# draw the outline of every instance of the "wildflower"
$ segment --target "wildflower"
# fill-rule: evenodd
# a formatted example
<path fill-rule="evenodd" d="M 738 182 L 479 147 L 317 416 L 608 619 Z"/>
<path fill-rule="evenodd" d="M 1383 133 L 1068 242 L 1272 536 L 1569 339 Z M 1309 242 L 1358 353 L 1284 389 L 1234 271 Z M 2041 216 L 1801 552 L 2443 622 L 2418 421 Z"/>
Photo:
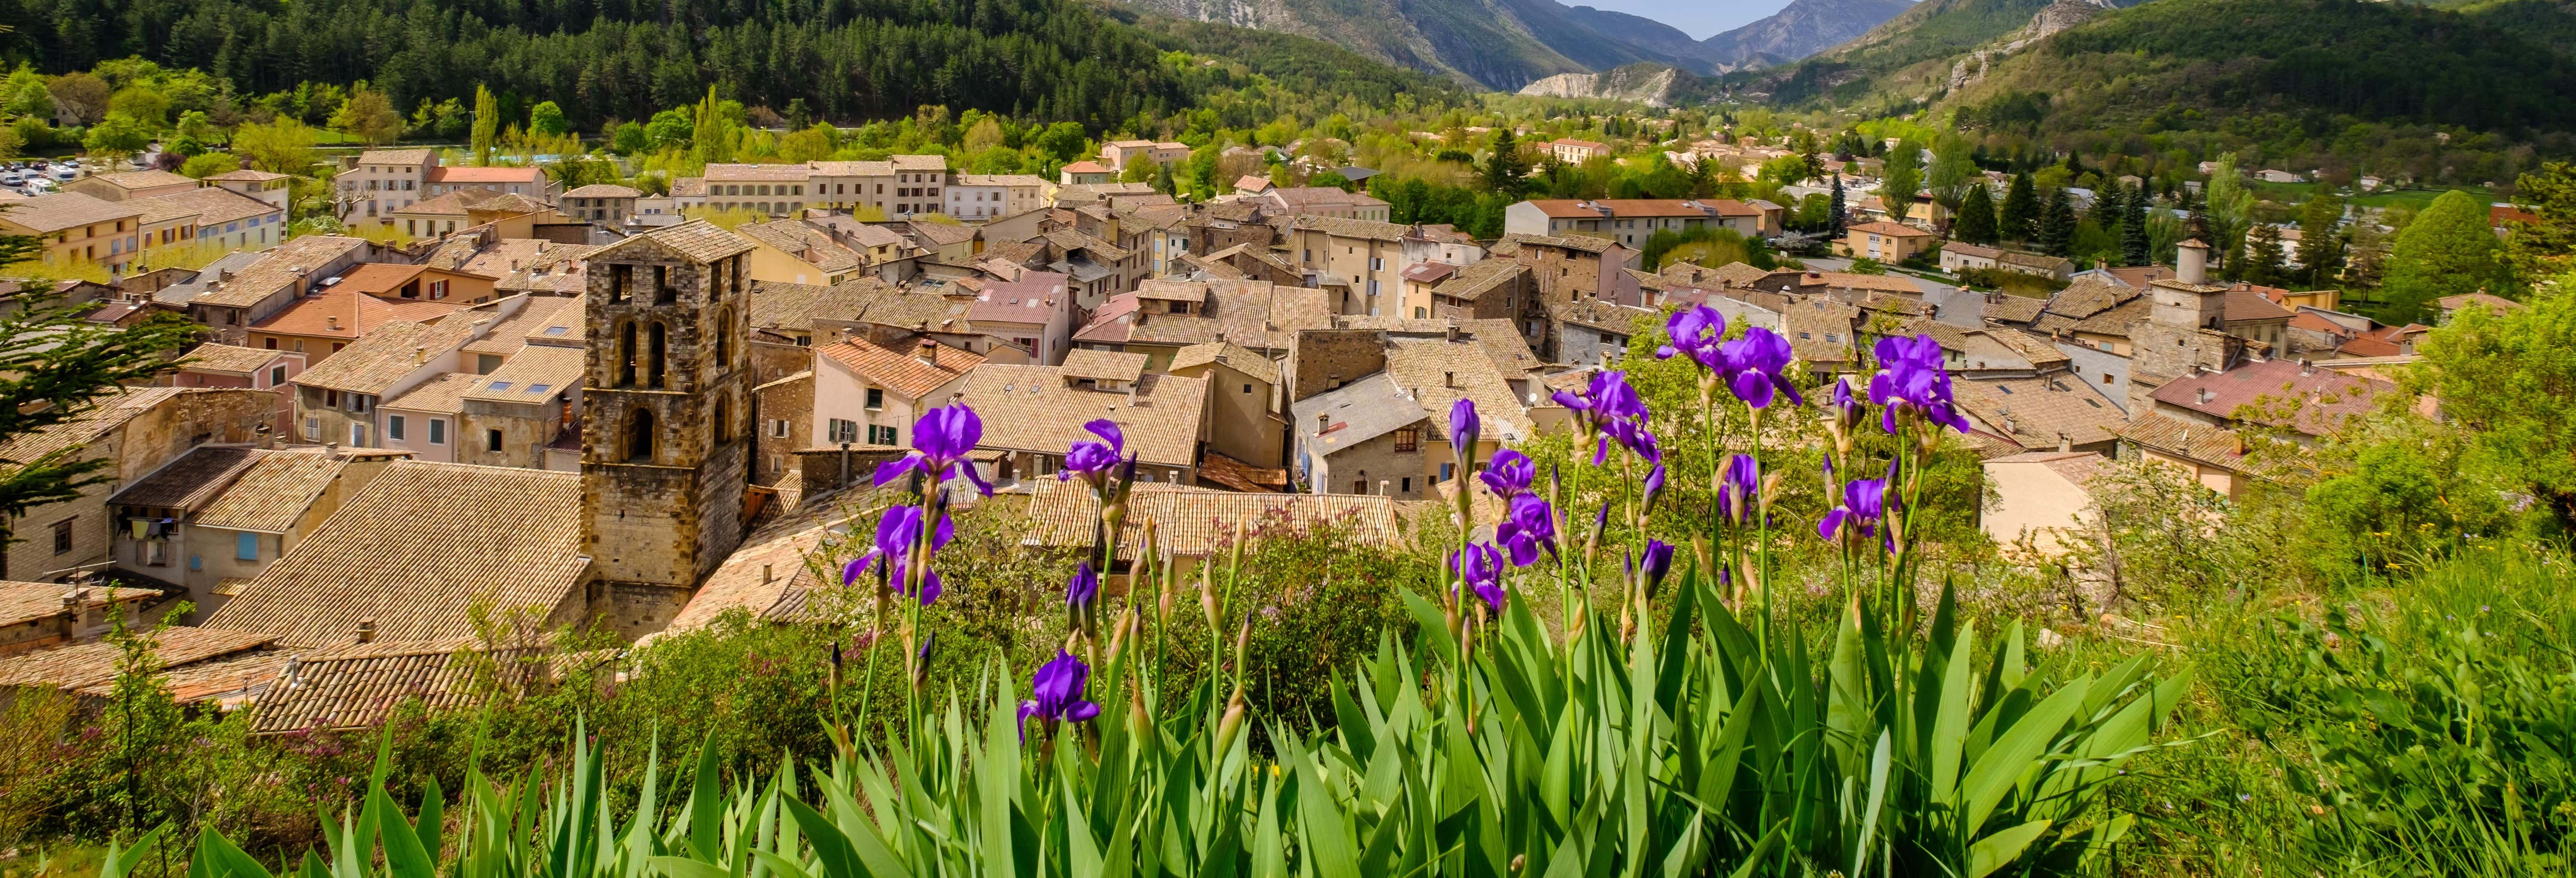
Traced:
<path fill-rule="evenodd" d="M 1870 380 L 1869 401 L 1886 408 L 1882 416 L 1882 428 L 1892 434 L 1897 432 L 1900 417 L 1919 415 L 1935 423 L 1965 432 L 1969 429 L 1966 419 L 1958 413 L 1953 402 L 1951 381 L 1942 363 L 1942 352 L 1938 342 L 1926 334 L 1912 338 L 1890 337 L 1880 339 L 1873 349 L 1883 368 Z"/>
<path fill-rule="evenodd" d="M 1757 460 L 1750 455 L 1738 453 L 1730 458 L 1722 471 L 1718 499 L 1721 515 L 1731 523 L 1740 526 L 1750 523 L 1757 508 L 1761 482 Z"/>
<path fill-rule="evenodd" d="M 1669 359 L 1677 355 L 1683 355 L 1704 369 L 1713 372 L 1723 371 L 1724 363 L 1721 342 L 1726 330 L 1725 316 L 1712 307 L 1703 304 L 1673 313 L 1668 320 L 1668 332 L 1672 343 L 1658 348 L 1655 355 L 1660 359 Z"/>
<path fill-rule="evenodd" d="M 1534 463 L 1522 453 L 1511 449 L 1503 449 L 1496 452 L 1477 477 L 1499 498 L 1508 500 L 1529 490 L 1535 476 Z"/>
<path fill-rule="evenodd" d="M 1502 551 L 1489 544 L 1471 544 L 1465 546 L 1465 552 L 1450 552 L 1451 567 L 1458 575 L 1468 591 L 1483 599 L 1498 613 L 1504 608 L 1507 594 L 1501 583 L 1505 559 Z"/>
<path fill-rule="evenodd" d="M 890 575 L 908 594 L 912 593 L 907 573 L 915 562 L 912 556 L 913 549 L 923 536 L 924 511 L 917 506 L 901 505 L 888 508 L 879 521 L 874 544 L 868 552 L 849 562 L 844 568 L 844 585 L 854 584 L 871 563 L 885 568 Z M 953 521 L 943 513 L 939 517 L 927 548 L 918 562 L 926 565 L 930 554 L 945 546 L 954 536 Z M 934 603 L 941 590 L 937 573 L 924 569 L 919 596 L 924 606 Z"/>
<path fill-rule="evenodd" d="M 1752 326 L 1742 338 L 1726 344 L 1723 349 L 1731 388 L 1737 397 L 1755 409 L 1768 408 L 1777 393 L 1786 393 L 1793 404 L 1803 405 L 1803 398 L 1786 378 L 1785 371 L 1794 356 L 1787 340 L 1769 329 Z"/>
<path fill-rule="evenodd" d="M 1027 723 L 1033 717 L 1050 729 L 1057 722 L 1086 722 L 1097 716 L 1101 710 L 1098 704 L 1082 698 L 1090 668 L 1079 659 L 1060 649 L 1059 656 L 1039 668 L 1033 677 L 1032 699 L 1021 702 L 1018 712 L 1021 734 L 1025 741 Z"/>
<path fill-rule="evenodd" d="M 920 472 L 935 485 L 944 482 L 954 471 L 960 471 L 984 496 L 992 496 L 993 490 L 966 458 L 980 441 L 982 430 L 980 418 L 963 403 L 931 409 L 917 420 L 914 427 L 913 452 L 902 459 L 881 464 L 876 471 L 873 483 L 882 486 L 913 472 Z"/>
<path fill-rule="evenodd" d="M 1650 539 L 1643 553 L 1641 564 L 1644 575 L 1646 593 L 1651 596 L 1655 592 L 1669 572 L 1675 549 L 1672 545 L 1658 540 Z"/>
<path fill-rule="evenodd" d="M 1520 493 L 1512 497 L 1506 518 L 1497 528 L 1496 539 L 1508 553 L 1514 565 L 1524 567 L 1535 563 L 1543 546 L 1551 556 L 1556 554 L 1554 512 L 1549 503 L 1532 493 Z"/>
<path fill-rule="evenodd" d="M 1610 422 L 1604 425 L 1604 434 L 1598 443 L 1594 460 L 1594 466 L 1600 466 L 1607 462 L 1608 447 L 1614 442 L 1651 464 L 1661 462 L 1659 439 L 1647 429 L 1641 418 L 1633 420 L 1624 419 Z"/>
<path fill-rule="evenodd" d="M 1106 442 L 1085 440 L 1072 443 L 1065 456 L 1064 469 L 1058 472 L 1059 481 L 1080 478 L 1097 488 L 1105 484 L 1111 471 L 1118 467 L 1124 454 L 1123 433 L 1116 423 L 1107 419 L 1098 419 L 1084 424 L 1084 429 L 1103 438 Z"/>
<path fill-rule="evenodd" d="M 1817 526 L 1820 536 L 1828 540 L 1863 539 L 1876 535 L 1878 525 L 1886 515 L 1886 481 L 1881 478 L 1849 481 L 1844 487 L 1842 503 L 1826 513 Z"/>
<path fill-rule="evenodd" d="M 1472 400 L 1462 397 L 1453 404 L 1449 418 L 1449 438 L 1454 454 L 1462 466 L 1472 459 L 1473 449 L 1480 437 L 1481 421 Z"/>
<path fill-rule="evenodd" d="M 1831 401 L 1827 406 L 1833 415 L 1834 426 L 1840 435 L 1849 435 L 1865 416 L 1866 406 L 1854 396 L 1848 378 L 1837 378 Z"/>
<path fill-rule="evenodd" d="M 1657 461 L 1648 473 L 1643 484 L 1642 505 L 1651 506 L 1662 490 L 1667 480 L 1667 468 L 1662 462 Z"/>
<path fill-rule="evenodd" d="M 1076 614 L 1085 611 L 1098 595 L 1099 579 L 1088 561 L 1080 562 L 1077 572 L 1068 585 L 1067 604 Z"/>

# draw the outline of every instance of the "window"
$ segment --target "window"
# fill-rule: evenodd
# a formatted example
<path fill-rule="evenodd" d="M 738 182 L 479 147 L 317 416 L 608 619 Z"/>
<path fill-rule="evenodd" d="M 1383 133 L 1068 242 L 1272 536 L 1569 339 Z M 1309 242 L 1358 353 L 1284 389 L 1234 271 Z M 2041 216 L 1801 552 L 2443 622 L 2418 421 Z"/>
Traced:
<path fill-rule="evenodd" d="M 1242 392 L 1245 394 L 1249 394 L 1253 392 L 1253 386 L 1247 383 L 1242 385 Z"/>
<path fill-rule="evenodd" d="M 446 421 L 442 419 L 435 418 L 428 420 L 428 443 L 434 445 L 444 445 Z"/>
<path fill-rule="evenodd" d="M 56 522 L 52 525 L 53 545 L 53 554 L 58 555 L 69 554 L 73 549 L 73 535 L 77 516 Z"/>
<path fill-rule="evenodd" d="M 406 417 L 401 415 L 391 415 L 388 419 L 387 430 L 386 434 L 388 439 L 398 441 L 406 439 Z"/>
<path fill-rule="evenodd" d="M 865 408 L 869 410 L 881 410 L 884 405 L 884 394 L 882 388 L 867 388 Z"/>
<path fill-rule="evenodd" d="M 249 532 L 242 532 L 237 534 L 235 556 L 237 560 L 246 561 L 255 561 L 259 559 L 259 542 L 257 533 Z"/>
<path fill-rule="evenodd" d="M 318 418 L 308 418 L 305 423 L 305 436 L 308 441 L 319 441 L 320 435 L 320 422 Z"/>
<path fill-rule="evenodd" d="M 1395 430 L 1395 450 L 1400 453 L 1418 451 L 1420 432 L 1419 427 L 1408 427 Z"/>
<path fill-rule="evenodd" d="M 652 325 L 649 336 L 649 345 L 647 369 L 649 387 L 653 389 L 665 389 L 667 327 L 664 323 L 657 322 Z"/>
<path fill-rule="evenodd" d="M 506 392 L 512 388 L 514 382 L 506 381 L 496 381 L 490 383 L 486 389 L 492 392 Z"/>
<path fill-rule="evenodd" d="M 771 423 L 771 436 L 778 438 L 786 438 L 789 434 L 789 422 L 785 420 L 773 420 Z"/>
<path fill-rule="evenodd" d="M 628 463 L 648 463 L 652 460 L 654 435 L 653 416 L 649 410 L 638 409 L 631 416 L 626 439 Z"/>
<path fill-rule="evenodd" d="M 545 384 L 532 384 L 527 386 L 525 393 L 541 395 L 546 393 L 551 390 L 551 385 Z"/>
<path fill-rule="evenodd" d="M 834 418 L 827 421 L 827 443 L 857 442 L 857 424 L 852 421 Z M 871 430 L 871 439 L 875 438 L 872 425 Z"/>
<path fill-rule="evenodd" d="M 270 386 L 284 385 L 287 381 L 287 369 L 285 365 L 276 365 L 270 371 Z"/>
<path fill-rule="evenodd" d="M 278 348 L 277 341 L 274 337 L 269 337 L 264 339 L 264 348 L 270 350 L 275 350 Z"/>
<path fill-rule="evenodd" d="M 503 431 L 498 429 L 487 429 L 486 434 L 486 452 L 500 452 L 503 446 L 504 438 Z"/>
<path fill-rule="evenodd" d="M 869 425 L 869 442 L 873 444 L 893 446 L 900 446 L 899 430 L 897 427 Z"/>
<path fill-rule="evenodd" d="M 1400 489 L 1402 492 L 1409 493 L 1412 491 L 1411 483 L 1412 479 L 1408 476 L 1400 479 Z"/>
<path fill-rule="evenodd" d="M 1364 495 L 1368 493 L 1368 489 L 1367 480 L 1363 479 L 1354 480 L 1351 493 L 1356 494 Z"/>
<path fill-rule="evenodd" d="M 349 433 L 349 445 L 354 448 L 361 448 L 366 447 L 367 428 L 365 424 L 351 423 Z"/>

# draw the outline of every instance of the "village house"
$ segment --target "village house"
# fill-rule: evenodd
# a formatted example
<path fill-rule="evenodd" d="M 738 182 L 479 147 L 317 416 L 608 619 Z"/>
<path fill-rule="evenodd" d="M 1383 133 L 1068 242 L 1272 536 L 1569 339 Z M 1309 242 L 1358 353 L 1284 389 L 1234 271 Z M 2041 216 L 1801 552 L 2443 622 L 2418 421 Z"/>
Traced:
<path fill-rule="evenodd" d="M 143 245 L 146 252 L 160 246 L 198 245 L 226 251 L 270 249 L 286 241 L 286 212 L 282 203 L 246 195 L 227 186 L 209 186 L 139 199 L 137 205 L 185 219 L 154 231 L 154 238 Z"/>
<path fill-rule="evenodd" d="M 1067 186 L 1111 183 L 1118 175 L 1118 170 L 1099 163 L 1087 160 L 1072 163 L 1061 167 L 1059 175 L 1059 184 Z"/>
<path fill-rule="evenodd" d="M 46 582 L 0 581 L 0 657 L 97 641 L 113 629 L 120 614 L 129 625 L 142 625 L 141 608 L 157 594 L 146 590 Z M 16 663 L 0 662 L 0 674 L 6 674 Z"/>
<path fill-rule="evenodd" d="M 406 235 L 418 237 L 439 237 L 482 226 L 493 226 L 499 237 L 514 239 L 536 238 L 539 226 L 568 223 L 574 221 L 547 202 L 530 196 L 504 193 L 481 187 L 470 187 L 423 199 L 393 210 L 390 215 L 394 224 Z"/>
<path fill-rule="evenodd" d="M 141 204 L 109 201 L 76 192 L 60 192 L 9 202 L 9 209 L 0 212 L 0 233 L 38 238 L 43 248 L 38 258 L 44 264 L 66 266 L 92 263 L 104 267 L 112 275 L 123 275 L 140 253 L 139 230 L 147 209 Z"/>
<path fill-rule="evenodd" d="M 268 691 L 292 655 L 275 648 L 277 637 L 245 632 L 178 626 L 163 630 L 153 638 L 152 663 L 162 670 L 155 679 L 173 702 L 188 710 L 228 711 L 243 708 Z M 70 696 L 79 711 L 90 716 L 114 706 L 119 678 L 128 658 L 123 644 L 94 637 L 67 647 L 37 650 L 0 660 L 0 701 L 11 700 L 22 689 L 42 689 Z M 82 614 L 83 619 L 114 617 L 103 610 Z"/>
<path fill-rule="evenodd" d="M 467 306 L 462 300 L 432 300 L 417 292 L 414 297 L 401 298 L 368 293 L 366 288 L 382 289 L 388 284 L 375 284 L 375 280 L 391 280 L 400 273 L 421 271 L 423 267 L 372 263 L 362 265 L 349 277 L 360 277 L 381 266 L 389 270 L 354 287 L 347 282 L 293 300 L 288 306 L 249 328 L 248 346 L 275 351 L 287 351 L 305 354 L 309 365 L 320 365 L 348 346 L 388 324 L 399 322 L 433 323 Z"/>
<path fill-rule="evenodd" d="M 623 227 L 636 212 L 636 201 L 644 196 L 640 190 L 617 184 L 590 184 L 564 192 L 561 198 L 561 206 L 572 218 L 586 220 L 615 228 Z"/>
<path fill-rule="evenodd" d="M 294 178 L 289 175 L 244 168 L 215 175 L 204 179 L 213 188 L 221 188 L 265 203 L 282 212 L 286 210 L 291 193 L 291 182 Z"/>
<path fill-rule="evenodd" d="M 1571 138 L 1560 138 L 1547 143 L 1550 155 L 1554 160 L 1570 164 L 1580 164 L 1592 158 L 1611 155 L 1611 149 L 1606 144 Z"/>
<path fill-rule="evenodd" d="M 1379 495 L 1402 500 L 1438 499 L 1435 486 L 1463 475 L 1448 443 L 1448 413 L 1458 399 L 1475 399 L 1485 432 L 1475 451 L 1476 461 L 1486 460 L 1494 450 L 1536 435 L 1536 427 L 1521 405 L 1523 391 L 1480 345 L 1454 333 L 1419 338 L 1389 333 L 1346 334 L 1342 337 L 1299 352 L 1298 375 L 1317 369 L 1349 370 L 1349 378 L 1328 377 L 1326 390 L 1294 401 L 1290 423 L 1295 446 L 1292 462 L 1299 480 L 1315 493 Z"/>
<path fill-rule="evenodd" d="M 243 586 L 334 513 L 344 499 L 401 456 L 317 447 L 275 451 L 246 445 L 202 445 L 143 476 L 107 499 L 115 519 L 112 557 L 119 568 L 149 579 L 183 585 L 199 619 L 216 611 Z"/>
<path fill-rule="evenodd" d="M 1042 177 L 1028 174 L 957 174 L 947 186 L 947 214 L 960 220 L 975 222 L 1019 214 L 1044 205 L 1047 190 L 1051 188 Z"/>
<path fill-rule="evenodd" d="M 1142 140 L 1121 140 L 1102 143 L 1099 155 L 1102 164 L 1110 168 L 1123 169 L 1129 167 L 1130 163 L 1139 159 L 1160 164 L 1186 159 L 1192 151 L 1188 145 L 1180 142 L 1161 142 Z"/>
<path fill-rule="evenodd" d="M 459 393 L 459 430 L 454 453 L 456 462 L 480 465 L 552 469 L 578 469 L 578 458 L 560 459 L 547 451 L 570 435 L 577 436 L 582 412 L 586 351 L 581 348 L 530 344 Z M 389 441 L 396 431 L 389 411 L 386 431 Z"/>
<path fill-rule="evenodd" d="M 1013 279 L 988 281 L 977 292 L 966 317 L 979 332 L 1004 340 L 1024 353 L 1029 364 L 1058 365 L 1069 350 L 1074 312 L 1066 275 L 1049 272 L 1023 270 Z"/>
<path fill-rule="evenodd" d="M 858 274 L 871 263 L 866 251 L 877 247 L 852 247 L 829 229 L 797 218 L 773 222 L 741 224 L 732 231 L 755 245 L 748 262 L 751 280 L 826 285 L 834 284 Z M 880 244 L 890 249 L 894 245 Z"/>
<path fill-rule="evenodd" d="M 170 386 L 244 388 L 276 392 L 277 417 L 272 425 L 273 435 L 284 436 L 292 434 L 293 404 L 287 385 L 307 364 L 306 356 L 302 353 L 211 343 L 199 345 L 187 353 L 167 380 Z"/>
<path fill-rule="evenodd" d="M 1838 248 L 1841 254 L 1857 258 L 1865 257 L 1887 264 L 1900 263 L 1930 251 L 1938 242 L 1938 238 L 1930 232 L 1910 225 L 1882 221 L 1856 224 L 1847 227 L 1845 237 Z"/>
<path fill-rule="evenodd" d="M 2196 483 L 2228 498 L 2236 498 L 2252 484 L 2253 477 L 2245 460 L 2248 448 L 2243 432 L 2168 416 L 2155 412 L 2144 412 L 2120 429 L 2123 459 L 2135 459 L 2175 467 Z"/>
<path fill-rule="evenodd" d="M 1072 341 L 1077 347 L 1145 355 L 1145 371 L 1165 371 L 1184 347 L 1225 340 L 1275 358 L 1286 355 L 1298 330 L 1328 328 L 1333 316 L 1325 291 L 1247 280 L 1187 281 L 1158 279 L 1142 283 L 1135 292 L 1117 296 L 1092 313 L 1091 320 L 1073 334 Z"/>
<path fill-rule="evenodd" d="M 293 379 L 301 438 L 307 442 L 338 442 L 352 448 L 384 448 L 385 436 L 380 420 L 379 402 L 400 397 L 425 382 L 459 371 L 460 347 L 478 337 L 488 325 L 476 315 L 459 315 L 433 324 L 403 320 L 389 321 Z"/>
<path fill-rule="evenodd" d="M 1547 236 L 1582 234 L 1612 239 L 1630 248 L 1642 248 L 1654 232 L 1714 228 L 1730 230 L 1749 239 L 1777 237 L 1783 230 L 1786 210 L 1771 202 L 1724 199 L 1556 199 L 1522 201 L 1506 208 L 1505 233 Z"/>
<path fill-rule="evenodd" d="M 1492 256 L 1510 258 L 1532 267 L 1540 295 L 1548 302 L 1559 303 L 1585 297 L 1602 298 L 1623 304 L 1643 305 L 1642 291 L 1637 279 L 1627 272 L 1640 267 L 1642 252 L 1608 239 L 1580 235 L 1558 236 L 1538 236 L 1510 233 L 1490 251 Z"/>
<path fill-rule="evenodd" d="M 2341 428 L 2346 418 L 2368 412 L 2382 395 L 2398 392 L 2396 384 L 2286 359 L 2271 359 L 2237 364 L 2224 370 L 2199 372 L 2178 376 L 2154 388 L 2152 413 L 2201 426 L 2240 429 L 2250 426 L 2279 428 L 2298 440 L 2323 437 Z"/>
<path fill-rule="evenodd" d="M 819 446 L 846 443 L 894 446 L 905 445 L 909 431 L 923 412 L 945 404 L 962 389 L 969 373 L 986 362 L 985 356 L 941 344 L 925 335 L 897 350 L 860 338 L 814 347 L 811 417 L 811 432 Z"/>
<path fill-rule="evenodd" d="M 82 194 L 113 202 L 118 202 L 186 192 L 200 188 L 199 180 L 160 169 L 87 175 L 62 184 L 61 191 Z"/>
<path fill-rule="evenodd" d="M 2064 258 L 1955 242 L 1942 244 L 1939 260 L 1940 269 L 1953 275 L 1963 271 L 1998 269 L 2065 281 L 2073 274 L 2073 262 Z"/>
<path fill-rule="evenodd" d="M 1293 217 L 1320 216 L 1386 222 L 1391 208 L 1388 202 L 1364 194 L 1347 192 L 1335 187 L 1275 187 L 1258 195 L 1258 200 L 1271 215 Z"/>
<path fill-rule="evenodd" d="M 0 578 L 23 581 L 54 579 L 69 575 L 75 567 L 111 561 L 111 530 L 124 525 L 114 520 L 106 498 L 198 445 L 213 443 L 262 444 L 272 441 L 276 392 L 238 388 L 133 388 L 99 400 L 94 407 L 51 425 L 12 437 L 0 447 L 0 459 L 27 461 L 72 448 L 72 459 L 109 461 L 96 482 L 81 488 L 76 498 L 35 506 L 5 522 L 13 540 L 0 550 Z"/>
<path fill-rule="evenodd" d="M 995 453 L 988 479 L 1053 481 L 1072 442 L 1096 439 L 1083 425 L 1106 418 L 1122 428 L 1126 449 L 1137 458 L 1137 480 L 1141 483 L 1195 485 L 1208 415 L 1209 380 L 1146 372 L 1144 355 L 1079 350 L 1067 356 L 1065 365 L 1052 367 L 988 364 L 971 371 L 959 401 L 980 413 L 986 430 L 977 449 Z"/>
<path fill-rule="evenodd" d="M 1184 347 L 1171 360 L 1167 374 L 1205 380 L 1209 390 L 1208 458 L 1212 462 L 1220 456 L 1254 470 L 1280 470 L 1284 468 L 1286 418 L 1281 363 L 1235 343 L 1217 341 Z M 1278 490 L 1286 486 L 1283 472 L 1274 484 L 1227 485 L 1238 490 Z M 1212 463 L 1201 477 L 1221 482 L 1232 474 L 1220 474 Z"/>

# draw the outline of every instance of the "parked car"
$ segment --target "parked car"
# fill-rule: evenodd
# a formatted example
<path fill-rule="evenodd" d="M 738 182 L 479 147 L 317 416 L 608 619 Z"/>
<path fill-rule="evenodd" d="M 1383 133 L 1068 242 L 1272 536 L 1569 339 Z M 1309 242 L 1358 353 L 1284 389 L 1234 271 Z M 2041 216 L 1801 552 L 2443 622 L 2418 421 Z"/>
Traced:
<path fill-rule="evenodd" d="M 53 172 L 53 177 L 57 180 L 65 182 L 76 180 L 81 175 L 76 167 L 58 167 Z"/>

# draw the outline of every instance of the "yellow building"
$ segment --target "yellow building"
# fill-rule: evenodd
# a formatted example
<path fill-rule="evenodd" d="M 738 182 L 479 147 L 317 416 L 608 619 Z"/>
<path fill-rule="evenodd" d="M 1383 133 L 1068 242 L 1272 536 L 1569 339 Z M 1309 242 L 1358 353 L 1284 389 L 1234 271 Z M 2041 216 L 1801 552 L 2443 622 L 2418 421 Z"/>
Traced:
<path fill-rule="evenodd" d="M 104 266 L 113 274 L 123 274 L 139 254 L 139 230 L 147 210 L 141 205 L 113 202 L 78 193 L 56 193 L 33 198 L 0 200 L 0 233 L 40 237 L 44 247 L 42 261 L 50 265 L 92 263 Z"/>

